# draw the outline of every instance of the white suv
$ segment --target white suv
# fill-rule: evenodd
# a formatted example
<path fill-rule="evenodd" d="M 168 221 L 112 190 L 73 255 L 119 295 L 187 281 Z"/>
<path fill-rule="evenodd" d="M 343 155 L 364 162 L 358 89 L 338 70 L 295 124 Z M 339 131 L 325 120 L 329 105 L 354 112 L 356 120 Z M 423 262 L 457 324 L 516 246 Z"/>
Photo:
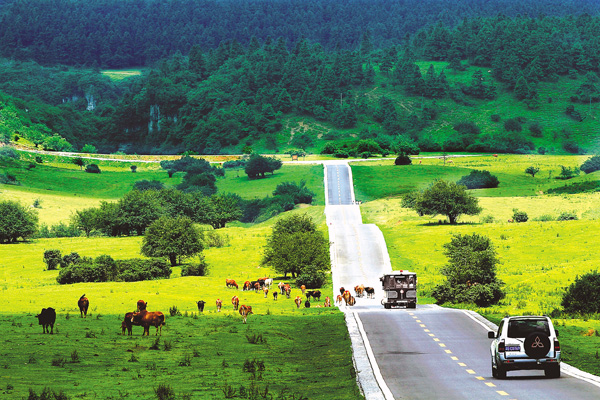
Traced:
<path fill-rule="evenodd" d="M 488 332 L 488 338 L 494 339 L 491 345 L 491 353 L 492 375 L 496 378 L 506 378 L 507 371 L 525 369 L 529 370 L 533 369 L 544 370 L 547 378 L 560 378 L 560 362 L 561 358 L 560 345 L 558 339 L 558 334 L 548 316 L 515 316 L 513 317 L 505 317 L 501 322 L 498 328 L 498 332 Z"/>

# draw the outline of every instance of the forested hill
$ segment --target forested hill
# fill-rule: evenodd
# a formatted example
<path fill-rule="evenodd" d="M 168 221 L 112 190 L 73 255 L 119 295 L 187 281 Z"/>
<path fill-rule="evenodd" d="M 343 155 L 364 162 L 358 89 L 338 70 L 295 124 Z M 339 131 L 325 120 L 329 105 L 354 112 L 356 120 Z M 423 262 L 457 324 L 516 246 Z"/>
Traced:
<path fill-rule="evenodd" d="M 600 9 L 600 3 L 595 0 L 308 0 L 95 0 L 91 1 L 65 0 L 0 0 L 0 56 L 19 60 L 32 60 L 46 65 L 54 63 L 117 68 L 146 65 L 179 52 L 186 55 L 194 45 L 199 45 L 205 50 L 215 49 L 222 41 L 235 40 L 246 47 L 254 36 L 261 41 L 282 37 L 290 45 L 296 45 L 303 37 L 328 49 L 357 50 L 366 31 L 370 33 L 372 46 L 376 49 L 403 44 L 407 37 L 426 27 L 440 23 L 449 28 L 455 27 L 465 18 L 527 15 L 531 17 L 577 15 L 584 13 L 596 15 Z"/>

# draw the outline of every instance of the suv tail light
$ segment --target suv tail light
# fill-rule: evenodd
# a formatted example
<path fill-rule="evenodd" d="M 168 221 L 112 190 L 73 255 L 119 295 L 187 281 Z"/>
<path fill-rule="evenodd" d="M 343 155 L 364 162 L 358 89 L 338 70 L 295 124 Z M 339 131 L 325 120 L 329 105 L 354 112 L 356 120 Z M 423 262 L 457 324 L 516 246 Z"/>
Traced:
<path fill-rule="evenodd" d="M 504 353 L 505 351 L 505 342 L 506 341 L 502 340 L 498 343 L 498 351 Z"/>
<path fill-rule="evenodd" d="M 559 341 L 555 339 L 554 342 L 554 351 L 556 352 L 560 351 L 560 346 Z"/>

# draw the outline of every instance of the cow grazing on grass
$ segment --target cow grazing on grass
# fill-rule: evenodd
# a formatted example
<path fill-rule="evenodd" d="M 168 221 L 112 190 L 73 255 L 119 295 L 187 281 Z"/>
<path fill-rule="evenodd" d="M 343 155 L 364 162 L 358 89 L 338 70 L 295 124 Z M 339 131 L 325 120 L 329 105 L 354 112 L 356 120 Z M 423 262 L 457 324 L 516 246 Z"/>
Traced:
<path fill-rule="evenodd" d="M 251 289 L 251 285 L 250 287 L 251 282 L 249 281 L 245 281 L 243 286 L 243 290 L 246 291 Z"/>
<path fill-rule="evenodd" d="M 226 286 L 227 288 L 231 288 L 236 287 L 234 288 L 238 289 L 238 284 L 234 281 L 236 280 L 230 279 L 226 279 Z"/>
<path fill-rule="evenodd" d="M 284 290 L 287 298 L 289 299 L 290 298 L 291 290 L 291 286 L 289 284 L 285 284 L 284 286 Z"/>
<path fill-rule="evenodd" d="M 136 304 L 137 306 L 137 311 L 140 312 L 147 309 L 147 302 L 145 302 L 142 300 L 138 300 Z"/>
<path fill-rule="evenodd" d="M 36 315 L 36 318 L 38 318 L 39 325 L 43 325 L 43 334 L 48 333 L 53 334 L 53 327 L 55 323 L 56 319 L 56 314 L 55 309 L 48 307 L 50 308 L 43 308 L 40 314 Z"/>
<path fill-rule="evenodd" d="M 247 317 L 249 314 L 253 314 L 251 306 L 243 305 L 241 305 L 239 309 L 239 312 L 240 314 L 243 318 L 243 323 L 246 324 Z"/>
<path fill-rule="evenodd" d="M 279 282 L 278 287 L 280 291 L 280 294 L 283 295 L 284 293 L 284 288 L 285 284 L 283 282 Z"/>
<path fill-rule="evenodd" d="M 324 307 L 331 307 L 331 301 L 329 296 L 326 296 L 324 304 Z"/>
<path fill-rule="evenodd" d="M 374 299 L 375 295 L 375 289 L 372 287 L 366 287 L 365 289 L 366 295 L 367 293 L 367 298 Z"/>
<path fill-rule="evenodd" d="M 142 311 L 134 313 L 132 315 L 131 321 L 133 325 L 138 325 L 142 326 L 144 330 L 143 335 L 149 336 L 149 332 L 150 326 L 156 327 L 156 335 L 162 335 L 162 326 L 165 325 L 165 317 L 163 313 L 159 311 L 154 312 L 150 312 L 146 310 L 142 310 Z"/>
<path fill-rule="evenodd" d="M 305 285 L 301 285 L 300 289 L 301 289 L 302 294 L 304 295 L 306 290 L 306 286 Z"/>
<path fill-rule="evenodd" d="M 322 293 L 318 290 L 308 290 L 310 291 L 306 291 L 306 296 L 309 301 L 311 297 L 316 300 L 320 300 L 321 294 Z"/>
<path fill-rule="evenodd" d="M 233 296 L 232 299 L 232 303 L 234 310 L 238 310 L 239 304 L 239 300 L 238 296 Z"/>
<path fill-rule="evenodd" d="M 343 299 L 342 295 L 337 295 L 336 298 L 336 303 L 337 305 L 341 305 L 343 301 Z"/>
<path fill-rule="evenodd" d="M 256 293 L 257 292 L 260 290 L 261 286 L 260 282 L 258 281 L 254 281 L 252 282 L 251 283 L 252 287 Z"/>
<path fill-rule="evenodd" d="M 296 296 L 296 299 L 295 297 L 294 301 L 297 306 L 297 308 L 300 308 L 300 306 L 302 302 L 302 301 L 300 296 Z"/>
<path fill-rule="evenodd" d="M 198 301 L 197 300 L 197 305 L 199 312 L 203 312 L 205 304 L 206 304 L 206 302 L 202 300 Z"/>
<path fill-rule="evenodd" d="M 307 299 L 305 302 L 305 308 L 310 308 L 311 305 L 310 300 Z"/>
<path fill-rule="evenodd" d="M 82 295 L 78 301 L 78 305 L 82 319 L 84 317 L 87 317 L 87 313 L 89 306 L 89 301 L 87 297 L 85 297 L 85 293 L 84 295 Z"/>
<path fill-rule="evenodd" d="M 267 298 L 269 290 L 266 286 L 264 287 L 263 288 L 264 298 Z"/>
<path fill-rule="evenodd" d="M 132 319 L 134 313 L 133 312 L 129 312 L 125 314 L 125 315 L 121 325 L 122 332 L 123 336 L 127 330 L 128 336 L 132 335 L 132 328 L 133 324 Z"/>
<path fill-rule="evenodd" d="M 222 305 L 222 301 L 221 299 L 217 299 L 216 302 L 217 312 L 220 312 L 221 310 Z"/>
<path fill-rule="evenodd" d="M 278 292 L 276 291 L 273 292 L 273 297 L 275 301 L 277 300 L 278 296 Z"/>
<path fill-rule="evenodd" d="M 271 278 L 266 278 L 264 281 L 264 286 L 269 287 L 267 288 L 271 288 L 271 287 L 273 283 L 273 279 Z"/>

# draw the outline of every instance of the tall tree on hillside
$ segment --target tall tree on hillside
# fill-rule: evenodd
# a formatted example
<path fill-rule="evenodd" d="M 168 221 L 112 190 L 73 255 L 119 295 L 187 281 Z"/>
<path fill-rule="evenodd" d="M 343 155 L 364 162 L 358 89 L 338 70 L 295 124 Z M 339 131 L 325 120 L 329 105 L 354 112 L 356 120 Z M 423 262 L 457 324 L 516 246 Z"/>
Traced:
<path fill-rule="evenodd" d="M 142 242 L 141 253 L 146 256 L 151 257 L 167 257 L 173 267 L 176 265 L 178 260 L 182 257 L 190 257 L 199 253 L 203 250 L 203 246 L 199 236 L 190 219 L 184 216 L 175 218 L 167 217 L 162 217 L 155 221 L 147 228 Z"/>

